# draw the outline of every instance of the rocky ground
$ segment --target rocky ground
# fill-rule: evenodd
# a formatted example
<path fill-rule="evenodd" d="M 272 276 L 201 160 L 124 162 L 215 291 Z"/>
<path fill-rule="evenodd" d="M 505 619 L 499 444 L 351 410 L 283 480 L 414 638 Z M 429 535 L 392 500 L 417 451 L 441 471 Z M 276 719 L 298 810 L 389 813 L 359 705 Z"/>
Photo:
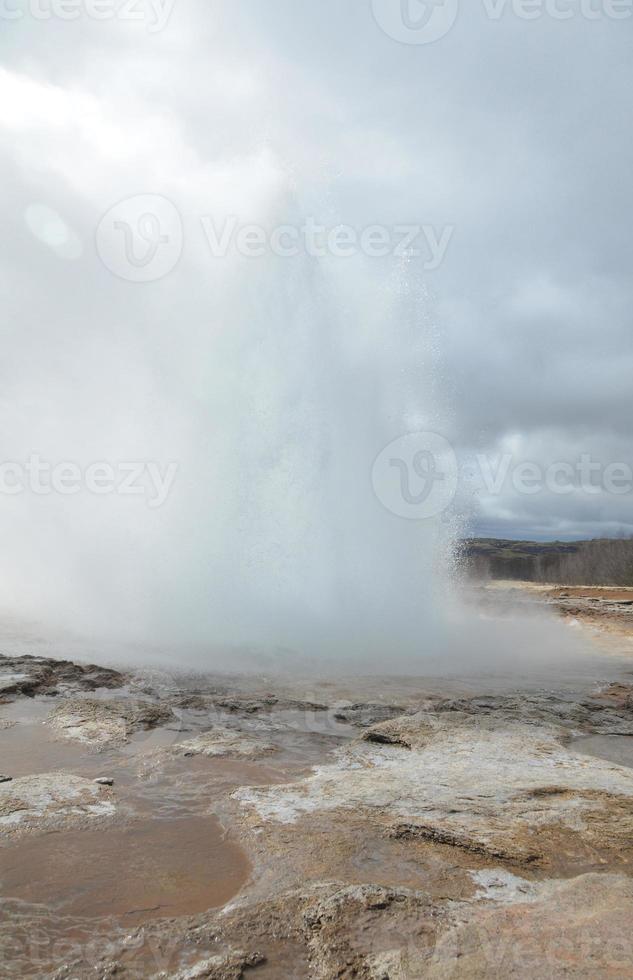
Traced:
<path fill-rule="evenodd" d="M 476 589 L 478 602 L 498 604 L 501 593 L 505 602 L 514 602 L 517 606 L 546 605 L 569 623 L 582 626 L 591 631 L 603 644 L 609 644 L 612 651 L 629 655 L 633 641 L 633 588 L 577 586 L 558 586 L 502 580 L 490 582 Z"/>
<path fill-rule="evenodd" d="M 413 978 L 633 977 L 633 660 L 606 661 L 591 683 L 492 688 L 486 677 L 462 684 L 411 678 L 312 680 L 169 675 L 160 671 L 128 673 L 36 657 L 0 658 L 0 947 L 3 976 L 65 978 L 287 978 L 401 980 Z"/>

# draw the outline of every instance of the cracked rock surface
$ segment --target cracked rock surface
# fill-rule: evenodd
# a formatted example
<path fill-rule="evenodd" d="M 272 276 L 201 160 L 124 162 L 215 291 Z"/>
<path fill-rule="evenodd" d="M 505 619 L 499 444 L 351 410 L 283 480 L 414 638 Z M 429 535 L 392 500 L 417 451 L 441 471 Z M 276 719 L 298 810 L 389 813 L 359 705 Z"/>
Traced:
<path fill-rule="evenodd" d="M 148 730 L 174 719 L 174 714 L 168 706 L 136 699 L 120 699 L 110 700 L 83 698 L 63 700 L 51 712 L 46 723 L 60 737 L 86 744 L 97 750 L 127 742 L 132 734 L 140 730 Z"/>
<path fill-rule="evenodd" d="M 14 779 L 0 784 L 0 837 L 17 836 L 33 831 L 68 829 L 74 826 L 81 826 L 97 818 L 111 817 L 115 812 L 114 796 L 110 791 L 84 778 L 63 773 L 52 773 Z"/>
<path fill-rule="evenodd" d="M 54 695 L 60 693 L 86 691 L 94 691 L 100 688 L 121 688 L 125 683 L 125 676 L 118 671 L 90 664 L 86 665 L 50 658 L 25 655 L 17 657 L 0 656 L 0 697 L 22 695 L 30 697 L 41 694 Z"/>
<path fill-rule="evenodd" d="M 179 743 L 172 749 L 174 753 L 190 756 L 200 755 L 210 757 L 258 758 L 275 752 L 275 746 L 234 730 L 222 728 L 215 728 L 210 731 Z"/>
<path fill-rule="evenodd" d="M 289 785 L 238 790 L 236 800 L 255 809 L 260 818 L 289 824 L 312 812 L 363 809 L 374 815 L 378 813 L 388 833 L 403 837 L 416 837 L 519 863 L 553 861 L 560 837 L 567 838 L 570 847 L 629 853 L 633 842 L 633 770 L 581 754 L 565 746 L 555 729 L 530 726 L 501 719 L 447 713 L 436 715 L 413 715 L 369 729 L 364 739 L 340 750 L 335 760 L 317 768 L 309 777 Z"/>

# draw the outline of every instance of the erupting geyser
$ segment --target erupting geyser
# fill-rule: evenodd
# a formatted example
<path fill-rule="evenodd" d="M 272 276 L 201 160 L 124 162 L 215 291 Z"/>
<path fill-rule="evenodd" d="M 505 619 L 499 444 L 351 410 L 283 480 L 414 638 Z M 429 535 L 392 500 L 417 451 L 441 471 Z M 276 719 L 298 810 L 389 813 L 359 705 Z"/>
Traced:
<path fill-rule="evenodd" d="M 51 381 L 41 387 L 38 361 L 16 386 L 25 411 L 12 430 L 16 459 L 34 440 L 44 459 L 77 463 L 143 461 L 158 472 L 175 475 L 160 507 L 144 494 L 80 492 L 8 497 L 11 523 L 4 540 L 6 586 L 22 612 L 75 628 L 151 642 L 200 642 L 217 651 L 237 648 L 271 656 L 347 658 L 359 654 L 368 664 L 429 653 L 435 628 L 434 564 L 442 538 L 440 519 L 406 521 L 382 505 L 372 485 L 372 464 L 381 451 L 404 433 L 441 428 L 443 420 L 434 410 L 437 345 L 416 260 L 264 255 L 258 259 L 210 254 L 193 201 L 182 197 L 174 205 L 183 216 L 184 250 L 178 265 L 157 282 L 128 282 L 100 266 L 94 274 L 103 290 L 103 301 L 95 314 L 90 292 L 77 289 L 76 268 L 63 266 L 75 320 L 57 326 L 54 337 L 42 330 L 42 355 Z M 264 225 L 288 223 L 287 208 L 264 202 L 253 208 Z"/>

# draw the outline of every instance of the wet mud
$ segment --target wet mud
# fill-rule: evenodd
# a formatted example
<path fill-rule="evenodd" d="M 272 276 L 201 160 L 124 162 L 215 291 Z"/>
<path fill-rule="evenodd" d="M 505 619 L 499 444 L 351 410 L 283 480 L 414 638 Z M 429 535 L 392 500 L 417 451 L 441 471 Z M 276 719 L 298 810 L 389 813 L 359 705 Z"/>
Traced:
<path fill-rule="evenodd" d="M 167 674 L 159 670 L 124 672 L 40 658 L 0 661 L 0 888 L 0 951 L 3 977 L 83 980 L 94 976 L 153 980 L 240 977 L 393 980 L 421 977 L 629 977 L 633 964 L 633 662 L 598 657 L 578 678 L 515 678 L 511 686 L 496 677 L 299 679 Z"/>

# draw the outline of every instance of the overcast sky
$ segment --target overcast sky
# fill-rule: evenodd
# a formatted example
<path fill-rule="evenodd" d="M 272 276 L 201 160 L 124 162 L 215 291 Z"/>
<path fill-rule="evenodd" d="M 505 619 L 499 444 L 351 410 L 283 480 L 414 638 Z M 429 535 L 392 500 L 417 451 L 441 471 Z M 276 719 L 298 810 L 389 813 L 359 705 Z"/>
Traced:
<path fill-rule="evenodd" d="M 50 459 L 179 459 L 192 440 L 190 421 L 207 378 L 200 356 L 184 357 L 204 332 L 231 329 L 231 296 L 253 288 L 241 265 L 211 257 L 200 217 L 270 226 L 271 220 L 301 226 L 307 216 L 359 230 L 379 224 L 397 239 L 396 225 L 427 226 L 446 247 L 411 259 L 326 256 L 329 277 L 365 277 L 368 291 L 410 275 L 421 296 L 420 326 L 433 353 L 433 379 L 418 379 L 430 426 L 453 444 L 462 470 L 456 511 L 474 533 L 511 537 L 572 538 L 633 531 L 632 493 L 624 475 L 616 487 L 552 489 L 544 470 L 553 463 L 576 468 L 586 455 L 604 467 L 592 477 L 600 485 L 609 464 L 633 465 L 633 321 L 632 174 L 633 23 L 626 0 L 620 6 L 565 0 L 526 20 L 509 3 L 500 19 L 488 17 L 483 0 L 464 0 L 451 28 L 431 44 L 420 36 L 418 0 L 409 3 L 410 28 L 402 20 L 399 1 L 329 0 L 175 0 L 172 9 L 140 3 L 103 22 L 88 15 L 84 2 L 68 0 L 69 20 L 45 0 L 0 0 L 0 179 L 2 183 L 0 277 L 3 297 L 2 458 L 16 461 L 38 451 Z M 94 233 L 109 208 L 136 195 L 161 195 L 175 204 L 184 228 L 184 254 L 156 282 L 129 282 L 135 272 L 108 268 L 107 248 Z M 527 462 L 542 468 L 544 483 L 536 493 L 515 478 L 516 467 Z M 486 478 L 501 465 L 507 478 L 495 489 Z M 52 553 L 64 540 L 41 523 Z M 34 513 L 24 504 L 20 534 Z M 108 547 L 124 547 L 126 526 Z"/>

